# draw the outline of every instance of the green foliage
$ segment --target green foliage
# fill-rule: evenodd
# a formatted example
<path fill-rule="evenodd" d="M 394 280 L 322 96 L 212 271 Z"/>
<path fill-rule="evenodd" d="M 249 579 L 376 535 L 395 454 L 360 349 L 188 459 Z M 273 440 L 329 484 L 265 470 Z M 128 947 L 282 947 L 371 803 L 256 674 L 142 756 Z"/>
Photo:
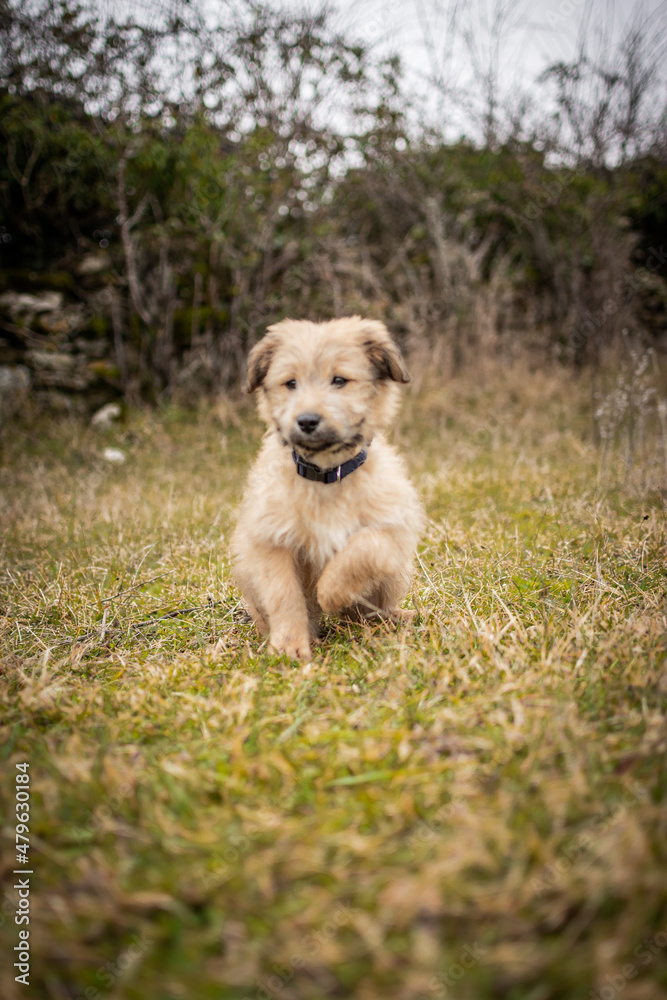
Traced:
<path fill-rule="evenodd" d="M 0 253 L 6 266 L 46 270 L 56 262 L 60 264 L 70 258 L 77 245 L 77 233 L 90 239 L 94 229 L 109 224 L 115 209 L 108 182 L 113 170 L 111 150 L 96 132 L 94 121 L 79 108 L 61 102 L 39 92 L 24 96 L 12 95 L 0 92 L 0 142 L 7 153 L 0 161 L 0 193 L 4 226 L 11 236 L 11 241 L 0 244 Z"/>
<path fill-rule="evenodd" d="M 667 165 L 656 157 L 645 157 L 626 167 L 622 174 L 622 185 L 628 192 L 626 211 L 632 222 L 633 229 L 639 234 L 638 249 L 646 256 L 652 247 L 663 247 L 667 228 Z"/>
<path fill-rule="evenodd" d="M 437 132 L 414 129 L 397 59 L 375 62 L 360 45 L 334 31 L 327 15 L 286 14 L 249 1 L 216 25 L 207 24 L 194 4 L 177 16 L 158 18 L 152 27 L 97 17 L 91 9 L 65 0 L 34 0 L 31 19 L 14 0 L 4 0 L 0 39 L 4 62 L 0 87 L 0 178 L 2 286 L 21 291 L 24 274 L 38 276 L 36 288 L 54 288 L 52 272 L 71 275 L 62 287 L 70 305 L 83 300 L 92 315 L 104 304 L 110 365 L 120 372 L 117 388 L 133 397 L 196 399 L 202 391 L 239 382 L 246 352 L 269 323 L 289 314 L 322 318 L 341 312 L 368 312 L 386 320 L 411 346 L 442 347 L 455 368 L 482 349 L 512 355 L 519 341 L 566 362 L 598 361 L 628 327 L 635 338 L 664 336 L 664 261 L 649 282 L 633 275 L 652 246 L 661 246 L 667 176 L 660 155 L 627 158 L 615 169 L 563 154 L 555 166 L 552 145 L 535 137 L 480 147 L 468 141 L 446 142 Z M 101 247 L 107 252 L 100 267 L 81 260 Z M 5 330 L 14 351 L 23 342 L 15 330 Z M 565 66 L 558 78 L 565 87 L 574 72 Z"/>

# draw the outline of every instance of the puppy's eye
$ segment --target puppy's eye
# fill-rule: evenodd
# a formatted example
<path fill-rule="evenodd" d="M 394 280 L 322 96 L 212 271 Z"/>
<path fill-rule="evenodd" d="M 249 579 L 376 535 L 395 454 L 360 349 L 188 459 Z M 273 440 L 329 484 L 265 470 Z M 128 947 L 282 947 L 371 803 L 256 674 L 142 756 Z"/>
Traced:
<path fill-rule="evenodd" d="M 346 385 L 349 380 L 341 376 L 334 376 L 332 379 L 332 385 L 338 387 L 342 387 Z"/>
<path fill-rule="evenodd" d="M 289 390 L 295 390 L 297 386 L 297 383 L 295 379 L 291 379 L 284 383 L 285 387 Z"/>

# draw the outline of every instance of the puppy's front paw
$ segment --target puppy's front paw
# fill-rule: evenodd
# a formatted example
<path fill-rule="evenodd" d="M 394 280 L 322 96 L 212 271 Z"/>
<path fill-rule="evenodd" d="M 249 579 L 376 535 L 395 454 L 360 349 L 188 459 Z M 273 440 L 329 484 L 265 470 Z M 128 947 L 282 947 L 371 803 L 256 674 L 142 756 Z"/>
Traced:
<path fill-rule="evenodd" d="M 331 613 L 353 605 L 359 598 L 344 581 L 337 579 L 335 574 L 325 569 L 317 585 L 317 596 L 318 604 L 324 612 Z"/>
<path fill-rule="evenodd" d="M 310 639 L 308 634 L 304 635 L 306 636 L 284 632 L 272 632 L 269 641 L 272 648 L 278 653 L 286 655 L 291 659 L 308 661 L 311 657 Z"/>

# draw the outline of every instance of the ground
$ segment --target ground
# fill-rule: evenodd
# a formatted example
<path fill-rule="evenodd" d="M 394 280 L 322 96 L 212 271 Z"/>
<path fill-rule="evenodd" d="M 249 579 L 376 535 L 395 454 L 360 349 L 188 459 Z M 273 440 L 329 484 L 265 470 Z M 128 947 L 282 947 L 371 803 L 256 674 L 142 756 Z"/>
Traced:
<path fill-rule="evenodd" d="M 3 825 L 0 993 L 6 998 L 121 1000 L 354 998 L 358 1000 L 557 1000 L 651 1000 L 667 995 L 667 629 L 664 437 L 646 421 L 639 437 L 619 417 L 598 446 L 588 376 L 520 368 L 445 382 L 421 378 L 407 397 L 396 437 L 427 506 L 429 521 L 408 606 L 419 614 L 401 627 L 328 624 L 311 664 L 295 664 L 272 654 L 245 619 L 228 568 L 232 515 L 262 430 L 247 403 L 221 400 L 215 407 L 126 414 L 119 426 L 101 432 L 80 419 L 34 420 L 6 429 L 1 462 L 0 680 Z M 29 941 L 29 988 L 15 981 L 15 946 Z M 30 821 L 17 832 L 16 790 L 29 793 Z M 122 451 L 123 464 L 103 458 L 106 447 Z"/>

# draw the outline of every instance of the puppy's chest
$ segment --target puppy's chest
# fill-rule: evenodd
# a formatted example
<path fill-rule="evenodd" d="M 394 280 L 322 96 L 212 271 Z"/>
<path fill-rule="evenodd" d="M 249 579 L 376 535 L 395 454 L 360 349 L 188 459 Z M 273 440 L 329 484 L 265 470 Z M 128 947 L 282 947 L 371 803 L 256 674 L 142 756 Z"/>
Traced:
<path fill-rule="evenodd" d="M 294 541 L 304 557 L 314 565 L 322 567 L 339 551 L 343 548 L 349 539 L 361 526 L 358 514 L 348 503 L 335 502 L 337 498 L 331 497 L 320 498 L 316 497 L 293 509 L 291 516 L 294 533 Z M 338 484 L 332 484 L 332 488 L 336 489 Z M 323 484 L 324 489 L 329 488 Z"/>

